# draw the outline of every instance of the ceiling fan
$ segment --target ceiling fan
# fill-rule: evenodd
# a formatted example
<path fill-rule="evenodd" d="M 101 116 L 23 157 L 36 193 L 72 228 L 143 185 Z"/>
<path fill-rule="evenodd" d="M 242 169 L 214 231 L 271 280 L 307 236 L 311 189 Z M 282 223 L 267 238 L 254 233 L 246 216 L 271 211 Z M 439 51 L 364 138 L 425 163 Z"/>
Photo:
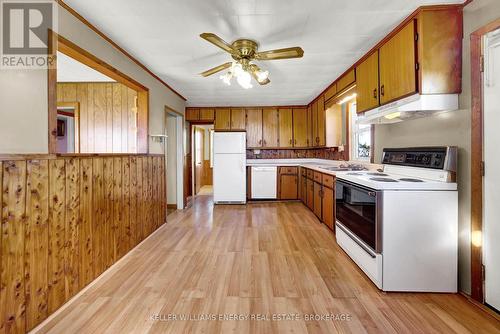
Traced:
<path fill-rule="evenodd" d="M 201 73 L 202 76 L 206 77 L 229 68 L 229 71 L 225 74 L 220 76 L 224 83 L 230 85 L 232 77 L 236 77 L 238 83 L 245 89 L 252 88 L 251 81 L 252 77 L 261 85 L 267 85 L 270 81 L 268 77 L 269 72 L 261 70 L 257 64 L 253 63 L 254 60 L 262 61 L 269 60 L 296 58 L 301 58 L 303 55 L 303 49 L 299 47 L 294 47 L 258 52 L 258 43 L 249 39 L 240 39 L 236 40 L 230 44 L 225 41 L 213 33 L 201 33 L 200 37 L 215 45 L 225 51 L 229 53 L 234 60 L 218 66 Z"/>

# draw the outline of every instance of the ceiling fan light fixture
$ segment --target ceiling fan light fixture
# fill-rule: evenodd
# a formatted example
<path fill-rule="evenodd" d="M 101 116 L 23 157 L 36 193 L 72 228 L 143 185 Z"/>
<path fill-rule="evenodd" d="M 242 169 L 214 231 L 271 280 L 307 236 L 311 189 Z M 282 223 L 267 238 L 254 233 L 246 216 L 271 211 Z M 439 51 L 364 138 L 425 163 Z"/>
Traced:
<path fill-rule="evenodd" d="M 249 89 L 253 87 L 251 83 L 251 75 L 247 71 L 243 71 L 238 75 L 237 76 L 237 81 L 240 86 L 245 89 Z"/>
<path fill-rule="evenodd" d="M 231 84 L 231 80 L 232 76 L 231 72 L 227 72 L 226 74 L 220 76 L 220 78 L 226 85 L 230 86 Z"/>
<path fill-rule="evenodd" d="M 257 79 L 259 82 L 263 82 L 267 80 L 269 75 L 269 71 L 265 70 L 266 71 L 257 71 L 256 73 Z"/>

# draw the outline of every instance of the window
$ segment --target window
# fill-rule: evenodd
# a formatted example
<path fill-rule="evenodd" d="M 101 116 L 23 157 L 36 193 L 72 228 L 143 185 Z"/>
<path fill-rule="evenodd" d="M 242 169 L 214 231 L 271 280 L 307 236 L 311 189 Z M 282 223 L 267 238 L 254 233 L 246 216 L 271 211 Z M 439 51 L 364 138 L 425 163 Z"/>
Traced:
<path fill-rule="evenodd" d="M 351 118 L 351 131 L 352 141 L 351 156 L 353 160 L 365 160 L 370 161 L 371 155 L 371 125 L 365 125 L 357 124 L 356 102 L 352 102 L 348 105 Z"/>

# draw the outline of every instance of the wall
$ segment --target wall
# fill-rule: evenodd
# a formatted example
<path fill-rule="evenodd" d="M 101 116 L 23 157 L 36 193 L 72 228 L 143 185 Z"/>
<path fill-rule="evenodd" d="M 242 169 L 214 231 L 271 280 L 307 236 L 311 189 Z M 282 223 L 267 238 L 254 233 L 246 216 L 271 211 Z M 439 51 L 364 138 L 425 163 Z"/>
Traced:
<path fill-rule="evenodd" d="M 454 145 L 459 147 L 458 179 L 459 189 L 459 286 L 462 291 L 470 294 L 470 196 L 471 186 L 470 177 L 471 105 L 470 72 L 470 34 L 477 29 L 492 21 L 500 16 L 500 0 L 474 0 L 471 4 L 467 5 L 464 10 L 463 70 L 462 87 L 462 93 L 460 97 L 460 110 L 432 117 L 414 120 L 392 125 L 377 125 L 375 131 L 375 163 L 380 162 L 383 147 L 397 147 L 421 145 Z"/>
<path fill-rule="evenodd" d="M 137 153 L 137 130 L 135 101 L 137 97 L 137 92 L 120 83 L 57 83 L 57 102 L 79 102 L 80 153 Z"/>
<path fill-rule="evenodd" d="M 2 215 L 2 230 L 0 234 L 0 260 L 1 282 L 0 333 L 24 333 L 36 326 L 158 228 L 166 221 L 164 162 L 163 156 L 133 156 L 118 157 L 103 156 L 90 158 L 75 157 L 57 158 L 38 156 L 32 160 L 22 157 L 15 161 L 0 161 L 0 211 Z"/>
<path fill-rule="evenodd" d="M 0 153 L 48 153 L 48 112 L 47 71 L 41 70 L 2 70 L 0 76 Z M 164 105 L 184 114 L 185 101 L 149 74 L 121 52 L 115 48 L 59 5 L 59 33 L 66 38 L 149 88 L 150 97 L 149 104 L 149 133 L 154 134 L 163 133 L 164 119 Z M 163 153 L 162 144 L 149 141 L 150 153 Z"/>
<path fill-rule="evenodd" d="M 167 140 L 167 204 L 177 204 L 177 175 L 176 171 L 177 167 L 177 117 L 167 114 L 166 117 L 167 129 L 166 133 L 168 137 Z"/>

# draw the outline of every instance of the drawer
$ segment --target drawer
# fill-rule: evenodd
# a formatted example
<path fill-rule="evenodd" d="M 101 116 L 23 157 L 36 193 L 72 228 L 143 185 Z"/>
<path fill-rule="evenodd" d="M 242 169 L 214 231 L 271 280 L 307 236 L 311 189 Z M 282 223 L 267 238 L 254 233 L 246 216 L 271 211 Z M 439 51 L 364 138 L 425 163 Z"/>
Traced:
<path fill-rule="evenodd" d="M 313 175 L 313 178 L 315 182 L 322 183 L 322 173 L 318 172 L 315 171 Z"/>
<path fill-rule="evenodd" d="M 322 177 L 322 184 L 327 187 L 334 189 L 335 178 L 333 175 L 323 174 Z"/>
<path fill-rule="evenodd" d="M 298 167 L 279 167 L 279 173 L 282 174 L 291 174 L 295 175 L 298 174 Z"/>
<path fill-rule="evenodd" d="M 313 172 L 314 174 L 313 170 L 308 169 L 306 170 L 307 172 L 306 174 L 307 178 L 312 179 L 313 179 Z"/>

